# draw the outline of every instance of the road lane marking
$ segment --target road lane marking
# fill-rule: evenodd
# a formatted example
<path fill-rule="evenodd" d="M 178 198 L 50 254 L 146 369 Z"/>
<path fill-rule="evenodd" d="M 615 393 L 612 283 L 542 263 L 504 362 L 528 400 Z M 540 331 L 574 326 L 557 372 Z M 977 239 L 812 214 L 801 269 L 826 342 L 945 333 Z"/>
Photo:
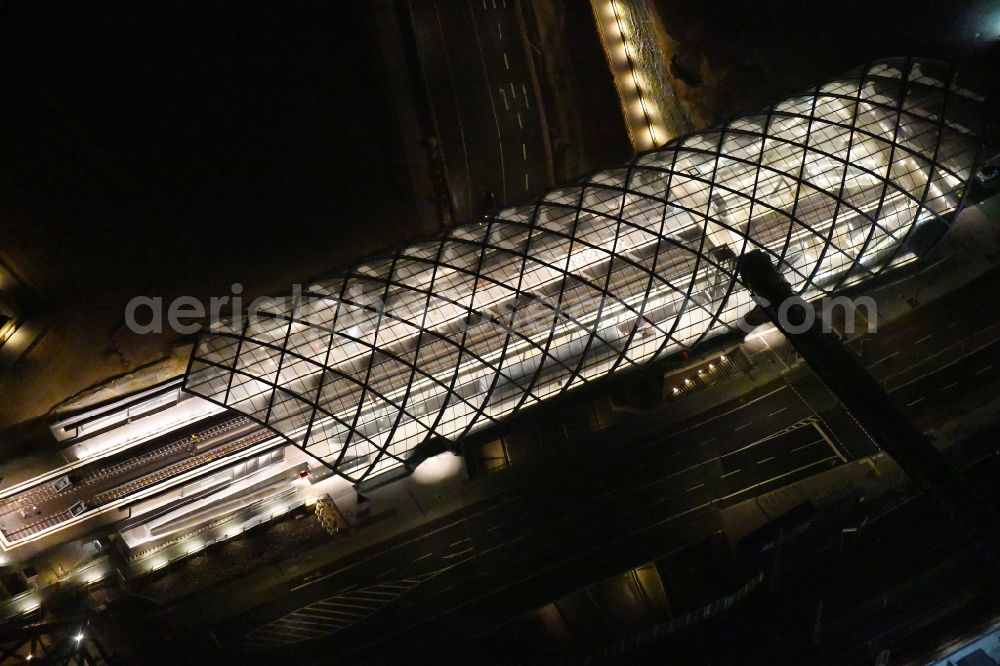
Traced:
<path fill-rule="evenodd" d="M 769 418 L 774 416 L 786 410 L 788 408 L 786 407 L 782 407 L 782 408 L 769 414 L 768 416 Z"/>
<path fill-rule="evenodd" d="M 427 553 L 415 559 L 414 562 L 419 561 L 428 557 L 432 556 L 433 553 Z"/>
<path fill-rule="evenodd" d="M 517 97 L 513 82 L 510 82 L 510 89 L 513 99 L 516 99 Z"/>
<path fill-rule="evenodd" d="M 988 365 L 983 368 L 979 370 L 974 373 L 975 375 L 979 375 L 984 373 L 992 369 L 993 365 Z"/>
<path fill-rule="evenodd" d="M 988 348 L 997 344 L 995 339 L 993 341 L 985 343 L 969 352 L 953 358 L 948 362 L 934 370 L 929 371 L 894 387 L 888 390 L 889 393 L 894 393 L 930 375 L 936 374 L 961 362 L 968 358 L 976 355 Z M 935 352 L 921 361 L 922 363 L 951 351 L 951 350 L 960 343 L 955 344 Z M 890 375 L 883 380 L 886 382 L 890 379 L 906 372 L 909 369 L 904 369 Z M 978 333 L 974 333 L 967 337 L 974 337 Z"/>
<path fill-rule="evenodd" d="M 327 627 L 331 625 L 340 626 L 344 626 L 355 621 L 360 618 L 365 616 L 361 613 L 350 614 L 346 619 L 335 614 L 328 614 L 316 615 L 306 612 L 308 609 L 302 609 L 276 622 L 275 625 L 280 625 L 287 622 L 292 622 L 310 625 L 316 625 Z"/>
<path fill-rule="evenodd" d="M 751 424 L 752 426 L 752 422 L 749 422 L 745 424 L 740 426 L 739 426 L 734 429 L 734 432 L 750 426 Z"/>
<path fill-rule="evenodd" d="M 529 177 L 527 172 L 524 173 L 524 177 L 525 191 L 529 191 Z"/>
<path fill-rule="evenodd" d="M 503 52 L 503 57 L 506 69 L 510 71 L 510 67 L 508 57 L 506 52 Z"/>
<path fill-rule="evenodd" d="M 816 426 L 814 419 L 804 419 L 783 429 L 753 441 L 739 448 L 719 456 L 720 460 L 737 454 L 766 442 L 790 433 L 804 427 Z"/>
<path fill-rule="evenodd" d="M 761 482 L 733 492 L 723 497 L 716 498 L 716 501 L 724 501 L 742 494 L 754 489 L 785 477 L 795 474 L 799 472 L 828 462 L 836 459 L 833 455 L 821 460 L 813 462 L 785 473 L 776 476 Z"/>
<path fill-rule="evenodd" d="M 377 575 L 376 578 L 379 579 L 389 575 L 396 571 L 395 567 L 390 569 L 385 571 Z"/>
<path fill-rule="evenodd" d="M 699 448 L 706 445 L 716 440 L 714 439 L 716 438 L 710 438 L 698 444 Z"/>
<path fill-rule="evenodd" d="M 491 527 L 486 531 L 490 532 L 494 531 L 498 529 L 499 529 L 505 525 L 506 524 L 502 522 L 498 524 Z"/>
<path fill-rule="evenodd" d="M 503 100 L 505 107 L 506 110 L 509 110 L 509 104 L 506 95 L 505 90 L 501 87 L 500 86 L 499 91 Z"/>
<path fill-rule="evenodd" d="M 698 505 L 684 510 L 647 525 L 638 528 L 607 543 L 603 543 L 598 546 L 593 546 L 573 555 L 570 559 L 574 559 L 587 555 L 601 547 L 618 542 L 659 527 L 682 517 L 687 516 L 714 506 L 716 501 L 705 501 Z M 519 579 L 510 581 L 485 593 L 464 601 L 446 611 L 424 618 L 423 623 L 432 622 L 446 614 L 467 606 L 482 599 L 486 596 L 522 583 L 530 577 L 524 577 Z M 567 560 L 560 560 L 557 564 L 547 566 L 537 571 L 538 574 L 546 573 L 563 564 Z M 518 561 L 532 554 L 524 553 L 512 561 Z M 495 547 L 483 552 L 483 555 L 502 546 Z"/>
<path fill-rule="evenodd" d="M 444 556 L 444 559 L 451 559 L 460 557 L 468 553 L 474 552 L 474 547 L 470 547 L 456 553 L 449 554 Z"/>
<path fill-rule="evenodd" d="M 906 407 L 911 407 L 916 405 L 924 400 L 924 397 L 921 397 L 907 404 Z"/>
<path fill-rule="evenodd" d="M 497 22 L 497 28 L 499 36 L 499 39 L 503 40 L 503 35 L 502 28 L 500 22 Z"/>
<path fill-rule="evenodd" d="M 789 384 L 784 384 L 770 391 L 765 394 L 724 412 L 710 417 L 704 420 L 687 427 L 666 434 L 664 438 L 671 438 L 683 433 L 696 429 L 708 423 L 724 417 L 748 407 L 753 404 L 789 388 Z M 663 432 L 669 426 L 658 428 L 653 430 L 654 433 Z"/>
<path fill-rule="evenodd" d="M 776 459 L 774 458 L 776 457 L 772 456 L 760 460 L 755 463 L 759 465 L 770 461 Z"/>
<path fill-rule="evenodd" d="M 954 387 L 954 386 L 958 385 L 959 381 L 956 381 L 952 383 L 942 387 L 940 390 L 944 391 Z"/>
<path fill-rule="evenodd" d="M 920 344 L 925 341 L 933 337 L 933 333 L 923 337 L 915 341 L 913 344 L 916 345 Z"/>
<path fill-rule="evenodd" d="M 868 366 L 869 369 L 898 355 L 900 353 L 897 351 L 893 353 Z"/>
<path fill-rule="evenodd" d="M 704 487 L 705 485 L 706 484 L 702 483 L 695 486 L 686 489 L 686 492 L 692 492 L 696 490 Z"/>
<path fill-rule="evenodd" d="M 324 626 L 327 624 L 323 622 L 311 622 L 298 618 L 283 618 L 275 624 L 281 624 L 281 628 L 287 631 L 305 634 L 322 635 L 328 632 L 323 629 L 312 626 L 305 626 L 310 624 Z"/>
<path fill-rule="evenodd" d="M 522 156 L 525 161 L 527 159 L 526 152 L 526 144 L 522 142 Z"/>
<path fill-rule="evenodd" d="M 523 129 L 523 124 L 521 116 L 519 112 L 515 115 L 517 116 L 518 125 L 520 129 Z"/>
<path fill-rule="evenodd" d="M 335 573 L 330 573 L 315 579 L 290 588 L 291 591 L 296 591 L 300 589 L 308 586 L 322 581 L 333 576 Z"/>
<path fill-rule="evenodd" d="M 822 438 L 818 440 L 814 441 L 804 445 L 792 449 L 788 452 L 792 453 L 808 448 L 816 444 L 820 443 L 824 441 Z"/>
<path fill-rule="evenodd" d="M 761 396 L 753 399 L 750 403 L 743 404 L 736 408 L 726 411 L 725 414 L 730 414 L 740 409 L 744 409 L 747 405 L 758 401 L 766 397 L 774 395 L 788 387 L 787 386 L 783 386 L 768 392 L 765 396 Z M 830 457 L 816 463 L 812 463 L 801 468 L 794 470 L 787 474 L 791 474 L 828 461 L 834 459 Z M 659 522 L 665 522 L 669 520 L 675 519 L 680 516 L 685 515 L 699 509 L 701 507 L 695 507 L 694 509 L 682 512 L 681 513 Z M 434 531 L 435 532 L 445 529 L 454 525 L 458 524 L 458 520 Z M 702 425 L 717 418 L 722 415 L 718 415 L 709 419 L 697 425 Z M 677 432 L 683 432 L 691 430 L 691 428 L 697 426 L 692 426 Z M 419 539 L 411 539 L 404 543 L 410 543 Z M 490 548 L 483 552 L 491 552 L 495 548 Z M 382 552 L 389 552 L 397 547 L 394 547 Z M 707 503 L 701 506 L 706 507 L 712 503 Z M 688 469 L 692 469 L 695 467 L 699 467 L 697 465 Z M 732 496 L 740 494 L 735 492 Z M 354 568 L 349 566 L 347 569 Z M 672 433 L 675 435 L 678 433 Z M 780 477 L 774 477 L 779 479 Z M 780 475 L 785 476 L 787 475 Z"/>
<path fill-rule="evenodd" d="M 662 519 L 651 524 L 646 525 L 616 539 L 614 541 L 620 541 L 633 535 L 643 533 L 675 520 L 684 516 L 690 515 L 713 506 L 717 500 L 705 502 L 697 506 L 682 511 Z M 767 481 L 770 482 L 775 480 L 830 461 L 834 459 L 832 456 L 819 461 L 817 461 L 783 474 L 779 475 Z M 454 608 L 448 611 L 451 612 L 458 608 L 464 607 L 485 595 L 481 595 L 477 597 L 460 604 Z M 753 488 L 748 488 L 730 494 L 725 498 L 737 496 Z M 522 581 L 512 581 L 509 583 L 500 587 L 500 589 L 505 589 Z M 595 550 L 596 546 L 578 554 L 574 557 L 579 557 Z M 434 620 L 442 614 L 438 614 L 433 616 L 425 618 L 425 622 Z M 554 565 L 544 570 L 545 571 L 550 570 L 556 566 Z M 490 552 L 495 549 L 494 547 L 483 552 Z M 524 555 L 528 556 L 531 554 L 525 553 Z M 492 589 L 491 593 L 497 591 Z"/>
<path fill-rule="evenodd" d="M 700 469 L 702 467 L 702 463 L 696 463 L 696 464 L 689 466 L 656 479 L 631 488 L 629 492 L 634 492 L 662 484 L 670 479 L 681 476 L 689 472 Z M 612 490 L 601 494 L 605 495 L 616 491 Z M 489 552 L 488 550 L 484 552 Z"/>
<path fill-rule="evenodd" d="M 738 473 L 741 472 L 741 469 L 738 469 L 733 471 L 722 475 L 720 478 L 725 478 L 727 477 Z"/>
<path fill-rule="evenodd" d="M 471 538 L 465 538 L 458 541 L 452 543 L 449 547 L 453 547 L 462 543 L 466 542 L 471 541 Z"/>
<path fill-rule="evenodd" d="M 529 98 L 526 89 L 525 85 L 522 81 L 521 85 L 522 93 L 523 93 L 525 102 L 526 108 L 530 109 L 531 107 L 530 108 Z"/>
<path fill-rule="evenodd" d="M 814 421 L 813 426 L 822 438 L 828 445 L 831 450 L 841 461 L 845 463 L 847 462 L 847 458 L 841 450 L 837 447 L 819 424 Z"/>

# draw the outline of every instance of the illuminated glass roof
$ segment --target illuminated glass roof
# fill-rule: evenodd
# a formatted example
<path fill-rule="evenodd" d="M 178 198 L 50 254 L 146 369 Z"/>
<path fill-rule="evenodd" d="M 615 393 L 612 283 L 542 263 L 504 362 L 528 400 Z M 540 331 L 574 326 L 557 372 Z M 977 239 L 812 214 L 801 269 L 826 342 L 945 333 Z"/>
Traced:
<path fill-rule="evenodd" d="M 734 272 L 737 257 L 755 248 L 770 253 L 793 286 L 807 297 L 846 286 L 912 258 L 911 241 L 917 227 L 946 223 L 959 207 L 977 156 L 980 99 L 956 86 L 950 68 L 940 63 L 899 59 L 877 63 L 719 127 L 680 137 L 617 168 L 594 172 L 577 183 L 549 191 L 532 203 L 502 209 L 488 221 L 465 225 L 360 262 L 337 275 L 306 284 L 300 299 L 279 298 L 253 321 L 248 316 L 214 325 L 196 343 L 184 388 L 256 419 L 355 481 L 400 465 L 418 443 L 436 437 L 453 440 L 563 391 L 622 369 L 689 348 L 732 328 L 754 305 Z"/>

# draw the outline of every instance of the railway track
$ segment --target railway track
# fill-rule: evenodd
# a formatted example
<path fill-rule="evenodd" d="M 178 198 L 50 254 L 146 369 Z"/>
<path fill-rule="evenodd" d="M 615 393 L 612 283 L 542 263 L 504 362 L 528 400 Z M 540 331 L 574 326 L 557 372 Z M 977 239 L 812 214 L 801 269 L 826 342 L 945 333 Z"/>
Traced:
<path fill-rule="evenodd" d="M 150 451 L 130 457 L 115 464 L 103 466 L 98 460 L 87 467 L 73 485 L 59 492 L 52 481 L 0 501 L 0 520 L 8 517 L 8 524 L 12 514 L 21 513 L 15 519 L 27 521 L 13 529 L 3 526 L 3 534 L 9 542 L 22 540 L 73 517 L 73 512 L 68 508 L 60 508 L 57 512 L 44 513 L 39 507 L 49 503 L 62 501 L 64 506 L 82 501 L 90 508 L 98 507 L 221 457 L 251 446 L 271 436 L 270 432 L 243 416 L 218 423 L 199 431 L 171 441 Z M 143 468 L 177 456 L 188 456 L 179 461 L 92 495 L 86 494 L 86 490 L 121 477 L 125 477 Z M 32 521 L 36 514 L 41 517 Z"/>

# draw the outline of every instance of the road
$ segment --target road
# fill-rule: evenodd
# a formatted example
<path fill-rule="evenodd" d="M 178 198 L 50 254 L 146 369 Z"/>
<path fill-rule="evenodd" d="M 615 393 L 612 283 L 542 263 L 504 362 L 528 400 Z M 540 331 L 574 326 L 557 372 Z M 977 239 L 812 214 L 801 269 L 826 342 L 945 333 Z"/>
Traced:
<path fill-rule="evenodd" d="M 368 549 L 273 592 L 275 599 L 214 629 L 221 641 L 258 648 L 275 647 L 304 639 L 335 635 L 335 642 L 322 648 L 324 654 L 349 654 L 353 649 L 376 645 L 392 627 L 404 639 L 448 627 L 467 633 L 509 617 L 513 606 L 525 610 L 575 588 L 577 575 L 593 576 L 596 569 L 609 574 L 647 560 L 681 541 L 674 530 L 688 521 L 710 520 L 716 509 L 813 474 L 875 450 L 854 422 L 814 410 L 810 403 L 830 402 L 818 380 L 806 376 L 800 383 L 776 385 L 702 415 L 692 422 L 662 428 L 641 439 L 622 439 L 597 447 L 581 445 L 581 455 L 572 459 L 572 474 L 548 474 L 541 469 L 536 477 L 417 531 Z"/>
<path fill-rule="evenodd" d="M 923 429 L 960 414 L 967 413 L 1000 393 L 1000 309 L 992 307 L 1000 282 L 1000 271 L 995 271 L 961 289 L 952 296 L 923 306 L 914 314 L 854 343 L 853 347 L 861 350 L 862 359 L 874 377 L 883 383 L 890 395 Z"/>
<path fill-rule="evenodd" d="M 370 548 L 288 585 L 275 586 L 257 609 L 214 627 L 223 643 L 268 651 L 299 640 L 316 639 L 325 654 L 375 655 L 385 639 L 416 642 L 429 633 L 443 641 L 442 628 L 467 634 L 546 602 L 582 583 L 661 555 L 677 537 L 676 529 L 690 521 L 711 521 L 712 510 L 877 451 L 875 446 L 811 373 L 790 373 L 784 378 L 678 425 L 651 428 L 640 441 L 623 437 L 594 450 L 581 443 L 581 454 L 571 461 L 573 474 L 539 474 L 530 482 L 521 484 L 482 505 L 468 507 L 437 523 Z M 998 312 L 981 308 L 984 299 L 998 287 L 1000 274 L 991 274 L 945 301 L 935 302 L 855 343 L 870 370 L 922 427 L 932 428 L 997 396 Z"/>
<path fill-rule="evenodd" d="M 456 217 L 460 221 L 470 219 L 480 211 L 483 190 L 494 192 L 497 205 L 522 202 L 551 184 L 551 166 L 546 141 L 542 109 L 533 81 L 529 50 L 520 27 L 517 0 L 409 0 L 420 63 L 444 161 Z"/>
<path fill-rule="evenodd" d="M 251 598 L 258 605 L 238 616 L 210 623 L 217 639 L 235 649 L 256 648 L 265 661 L 292 643 L 308 639 L 326 656 L 372 657 L 386 646 L 446 640 L 450 631 L 470 635 L 596 580 L 654 559 L 716 523 L 716 509 L 875 452 L 877 448 L 814 375 L 803 368 L 682 423 L 633 422 L 575 443 L 572 454 L 554 462 L 569 469 L 552 471 L 552 460 L 523 468 L 517 481 L 491 498 L 459 510 L 442 519 L 307 572 L 291 583 L 257 581 Z M 856 342 L 864 363 L 925 430 L 983 405 L 998 394 L 998 312 L 981 306 L 1000 284 L 999 270 L 943 301 L 930 304 Z M 203 626 L 204 618 L 193 612 L 182 622 Z"/>

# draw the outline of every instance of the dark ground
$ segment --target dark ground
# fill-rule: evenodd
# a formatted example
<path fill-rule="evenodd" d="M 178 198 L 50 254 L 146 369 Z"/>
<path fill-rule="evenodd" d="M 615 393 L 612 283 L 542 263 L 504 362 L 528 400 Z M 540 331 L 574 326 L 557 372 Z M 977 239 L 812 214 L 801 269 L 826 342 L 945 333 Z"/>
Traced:
<path fill-rule="evenodd" d="M 592 170 L 621 164 L 631 157 L 632 151 L 621 113 L 621 108 L 589 3 L 578 0 L 532 0 L 527 16 L 531 38 L 537 41 L 539 52 L 534 53 L 541 80 L 556 169 L 555 179 L 557 183 L 567 183 Z"/>
<path fill-rule="evenodd" d="M 287 293 L 288 286 L 406 237 L 427 233 L 413 213 L 384 82 L 377 78 L 375 24 L 367 3 L 226 3 L 216 6 L 121 2 L 98 4 L 18 2 L 0 9 L 0 71 L 5 87 L 0 124 L 0 257 L 44 300 L 40 307 L 55 319 L 54 327 L 20 364 L 0 377 L 0 427 L 43 413 L 53 404 L 94 382 L 162 355 L 166 340 L 152 335 L 140 340 L 123 329 L 125 303 L 134 296 L 228 295 L 231 282 L 242 282 L 247 293 Z"/>

